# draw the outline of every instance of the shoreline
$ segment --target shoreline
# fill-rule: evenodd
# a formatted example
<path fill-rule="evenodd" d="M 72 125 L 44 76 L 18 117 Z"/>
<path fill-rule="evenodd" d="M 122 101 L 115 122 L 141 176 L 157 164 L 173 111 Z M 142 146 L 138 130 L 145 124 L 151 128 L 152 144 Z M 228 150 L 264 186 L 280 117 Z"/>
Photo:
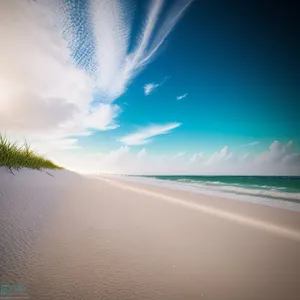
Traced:
<path fill-rule="evenodd" d="M 89 175 L 87 176 L 98 178 L 109 178 L 122 180 L 130 182 L 142 183 L 147 185 L 167 188 L 172 190 L 185 191 L 198 194 L 215 197 L 226 199 L 241 201 L 259 204 L 261 205 L 274 207 L 287 210 L 300 212 L 300 193 L 289 193 L 285 193 L 288 197 L 292 194 L 293 198 L 288 199 L 288 198 L 272 197 L 267 194 L 249 194 L 245 192 L 241 193 L 236 191 L 230 190 L 230 185 L 226 186 L 227 191 L 222 191 L 203 186 L 201 186 L 201 183 L 193 183 L 159 179 L 154 177 L 141 176 L 129 175 L 131 176 L 113 175 Z M 251 191 L 250 187 L 248 191 Z"/>
<path fill-rule="evenodd" d="M 231 198 L 218 197 L 214 195 L 209 195 L 198 193 L 191 191 L 173 189 L 167 186 L 163 186 L 151 185 L 145 182 L 129 181 L 111 177 L 110 178 L 103 177 L 94 179 L 106 182 L 112 186 L 137 193 L 141 196 L 145 195 L 169 202 L 173 205 L 177 205 L 191 209 L 197 210 L 219 218 L 222 218 L 248 226 L 253 227 L 262 228 L 266 226 L 268 228 L 275 226 L 281 214 L 289 214 L 289 219 L 283 222 L 286 230 L 282 232 L 291 232 L 290 238 L 300 242 L 300 216 L 299 211 L 289 210 L 279 207 L 266 205 L 259 203 L 233 199 Z M 235 218 L 231 212 L 234 211 L 242 218 Z M 256 222 L 257 220 L 258 225 L 253 224 L 252 221 Z M 273 229 L 270 230 L 272 233 Z"/>

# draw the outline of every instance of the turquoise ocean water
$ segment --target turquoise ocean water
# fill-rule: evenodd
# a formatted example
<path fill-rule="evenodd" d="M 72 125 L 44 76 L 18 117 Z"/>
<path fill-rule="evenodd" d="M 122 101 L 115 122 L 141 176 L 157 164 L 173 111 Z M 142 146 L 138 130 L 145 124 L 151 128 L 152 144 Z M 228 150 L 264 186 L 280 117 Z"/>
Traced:
<path fill-rule="evenodd" d="M 296 193 L 300 193 L 300 177 L 282 176 L 172 176 L 163 175 L 159 176 L 143 176 L 145 177 L 156 178 L 156 179 L 190 183 L 198 183 L 208 187 L 220 188 L 228 186 L 229 187 L 238 187 L 246 189 L 254 190 L 269 191 L 276 195 L 274 192 Z M 252 194 L 254 192 L 248 191 Z"/>
<path fill-rule="evenodd" d="M 148 177 L 163 180 L 173 181 L 181 183 L 188 183 L 205 187 L 208 189 L 230 193 L 234 193 L 243 195 L 263 195 L 267 197 L 300 203 L 300 177 L 284 176 L 145 176 Z"/>

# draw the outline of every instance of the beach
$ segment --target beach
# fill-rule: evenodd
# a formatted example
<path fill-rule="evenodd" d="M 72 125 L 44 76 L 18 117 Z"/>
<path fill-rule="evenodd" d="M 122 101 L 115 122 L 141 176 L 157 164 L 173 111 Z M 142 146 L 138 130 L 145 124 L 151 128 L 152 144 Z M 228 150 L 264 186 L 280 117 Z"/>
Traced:
<path fill-rule="evenodd" d="M 32 299 L 184 299 L 300 299 L 300 212 L 246 202 L 177 190 L 124 180 L 120 177 L 101 177 L 82 175 L 68 171 L 52 171 L 46 172 L 23 170 L 12 175 L 0 167 L 0 285 L 19 284 L 25 288 L 21 293 L 14 291 L 15 296 Z"/>

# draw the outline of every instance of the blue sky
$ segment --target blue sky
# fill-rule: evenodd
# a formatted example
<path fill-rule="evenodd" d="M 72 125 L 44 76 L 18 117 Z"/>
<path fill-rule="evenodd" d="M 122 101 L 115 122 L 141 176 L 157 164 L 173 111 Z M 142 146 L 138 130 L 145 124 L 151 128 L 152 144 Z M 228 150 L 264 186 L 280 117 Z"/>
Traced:
<path fill-rule="evenodd" d="M 55 53 L 31 49 L 32 57 L 27 57 L 28 62 L 40 61 L 42 69 L 53 78 L 53 86 L 43 74 L 33 73 L 24 90 L 38 96 L 22 103 L 28 111 L 28 120 L 18 117 L 16 109 L 7 106 L 6 114 L 11 119 L 0 125 L 13 136 L 25 136 L 56 160 L 76 170 L 89 170 L 85 163 L 76 164 L 87 156 L 93 156 L 91 171 L 120 172 L 130 172 L 130 166 L 122 167 L 124 160 L 131 161 L 133 173 L 156 173 L 146 161 L 160 165 L 160 159 L 175 159 L 176 168 L 170 168 L 171 163 L 162 166 L 157 172 L 225 173 L 231 171 L 231 165 L 247 156 L 258 162 L 256 169 L 249 168 L 250 162 L 236 169 L 236 173 L 277 173 L 282 170 L 286 173 L 297 173 L 294 163 L 299 163 L 300 126 L 299 75 L 297 71 L 298 53 L 295 41 L 296 27 L 288 25 L 298 20 L 291 10 L 267 1 L 210 1 L 206 0 L 190 1 L 92 1 L 69 1 L 49 7 L 44 1 L 38 1 L 25 8 L 29 22 L 14 24 L 11 34 L 17 34 L 22 27 L 37 28 L 43 20 L 34 9 L 37 4 L 49 15 L 48 31 L 49 41 L 39 41 L 39 34 L 28 38 L 28 50 L 37 42 L 45 44 L 44 49 L 60 49 Z M 6 16 L 18 18 L 18 7 L 25 4 L 17 3 L 2 8 Z M 191 166 L 196 153 L 203 157 L 203 165 Z M 19 68 L 8 80 L 15 81 L 24 70 Z M 206 167 L 216 158 L 215 153 L 221 153 L 214 167 Z M 266 164 L 263 170 L 259 167 L 262 157 L 266 159 Z M 140 152 L 144 158 L 143 163 L 137 157 Z M 37 117 L 48 111 L 46 118 Z M 14 96 L 14 101 L 18 104 L 19 98 Z M 186 158 L 177 162 L 178 157 Z M 58 43 L 58 36 L 63 39 Z M 18 46 L 17 42 L 10 49 Z"/>
<path fill-rule="evenodd" d="M 184 140 L 185 150 L 194 151 L 201 147 L 211 151 L 226 144 L 233 146 L 259 141 L 266 146 L 274 140 L 279 139 L 283 141 L 298 140 L 300 102 L 299 97 L 299 89 L 296 84 L 296 77 L 288 66 L 289 48 L 272 36 L 274 23 L 263 25 L 264 14 L 259 19 L 255 13 L 247 12 L 246 8 L 232 9 L 232 5 L 222 5 L 222 1 L 195 1 L 169 38 L 156 60 L 147 67 L 129 87 L 126 93 L 115 101 L 124 110 L 117 120 L 121 126 L 112 132 L 96 134 L 97 142 L 94 136 L 87 139 L 99 146 L 103 141 L 117 147 L 116 138 L 150 122 L 155 123 L 179 121 L 183 125 L 168 136 L 164 136 L 157 141 L 149 144 L 147 148 L 159 151 L 177 151 Z M 149 82 L 158 83 L 167 76 L 171 78 L 146 98 L 142 87 Z M 187 98 L 176 102 L 176 96 L 188 93 Z"/>

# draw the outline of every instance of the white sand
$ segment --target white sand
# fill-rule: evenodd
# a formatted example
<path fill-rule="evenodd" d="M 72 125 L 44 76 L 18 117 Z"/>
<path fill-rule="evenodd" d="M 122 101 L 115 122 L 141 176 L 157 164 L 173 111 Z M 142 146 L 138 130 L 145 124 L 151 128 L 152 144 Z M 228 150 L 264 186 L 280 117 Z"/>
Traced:
<path fill-rule="evenodd" d="M 18 172 L 14 176 L 0 168 L 0 284 L 17 283 L 26 287 L 25 295 L 33 299 L 221 299 L 300 299 L 300 213 L 254 204 L 127 182 L 110 178 L 98 179 L 83 176 L 67 171 L 50 171 L 53 177 L 42 172 L 25 170 Z"/>

